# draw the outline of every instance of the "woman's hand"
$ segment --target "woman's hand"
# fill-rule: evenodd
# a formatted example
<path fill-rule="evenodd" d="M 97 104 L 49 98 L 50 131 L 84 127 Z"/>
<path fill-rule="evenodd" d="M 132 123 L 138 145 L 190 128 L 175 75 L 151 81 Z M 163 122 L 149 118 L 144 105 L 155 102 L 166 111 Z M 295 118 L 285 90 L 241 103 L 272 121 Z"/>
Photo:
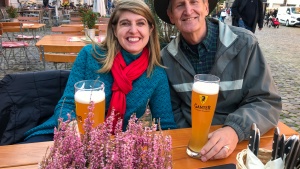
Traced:
<path fill-rule="evenodd" d="M 220 159 L 228 157 L 234 150 L 235 149 L 238 142 L 238 137 L 235 131 L 235 130 L 228 126 L 221 128 L 213 132 L 208 135 L 208 141 L 204 146 L 200 152 L 201 154 L 201 160 L 204 162 L 208 160 Z"/>

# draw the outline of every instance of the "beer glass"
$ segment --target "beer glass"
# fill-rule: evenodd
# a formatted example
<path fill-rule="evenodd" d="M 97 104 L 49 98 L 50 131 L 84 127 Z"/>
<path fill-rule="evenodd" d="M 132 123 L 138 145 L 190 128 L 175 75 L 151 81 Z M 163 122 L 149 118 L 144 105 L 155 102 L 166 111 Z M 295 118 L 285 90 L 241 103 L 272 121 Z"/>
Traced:
<path fill-rule="evenodd" d="M 191 108 L 192 132 L 192 134 L 186 151 L 189 156 L 196 158 L 200 158 L 201 156 L 200 151 L 207 141 L 208 137 L 209 131 L 214 114 L 217 101 L 219 89 L 219 83 L 220 79 L 216 76 L 208 74 L 198 74 L 194 76 L 194 81 L 192 89 Z"/>
<path fill-rule="evenodd" d="M 80 134 L 84 134 L 83 125 L 84 121 L 87 117 L 89 110 L 88 111 L 88 106 L 90 106 L 90 102 L 93 101 L 94 103 L 94 111 L 93 109 L 94 116 L 93 118 L 94 122 L 93 127 L 97 127 L 100 123 L 104 122 L 105 114 L 105 98 L 104 87 L 104 83 L 98 80 L 84 80 L 78 82 L 74 84 L 75 90 L 75 95 L 74 95 L 76 110 L 76 117 L 78 125 L 79 132 Z"/>

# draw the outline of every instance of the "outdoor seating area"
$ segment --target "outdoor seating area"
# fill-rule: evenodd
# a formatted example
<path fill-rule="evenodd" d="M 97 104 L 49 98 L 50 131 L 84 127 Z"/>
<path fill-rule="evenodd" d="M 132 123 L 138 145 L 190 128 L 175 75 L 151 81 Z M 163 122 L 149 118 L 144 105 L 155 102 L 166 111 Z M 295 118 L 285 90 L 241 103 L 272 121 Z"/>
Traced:
<path fill-rule="evenodd" d="M 0 56 L 1 72 L 5 74 L 16 71 L 16 69 L 22 71 L 38 71 L 48 69 L 70 69 L 72 64 L 81 48 L 90 43 L 92 43 L 85 38 L 85 30 L 82 22 L 74 23 L 67 23 L 57 26 L 47 27 L 46 23 L 41 23 L 36 19 L 37 22 L 32 22 L 24 19 L 34 18 L 38 17 L 25 16 L 20 18 L 19 22 L 0 22 L 0 33 L 1 37 Z M 94 27 L 96 38 L 96 40 L 104 38 L 107 27 L 107 23 L 96 23 Z"/>
<path fill-rule="evenodd" d="M 24 71 L 38 71 L 48 69 L 70 69 L 72 64 L 81 48 L 91 42 L 85 37 L 87 24 L 79 13 L 81 9 L 95 12 L 98 16 L 95 20 L 93 28 L 94 32 L 96 41 L 103 39 L 105 35 L 109 18 L 104 7 L 104 12 L 100 10 L 99 4 L 90 5 L 92 2 L 85 3 L 82 5 L 62 2 L 61 6 L 58 6 L 54 3 L 49 3 L 46 7 L 42 4 L 37 4 L 21 3 L 22 6 L 17 8 L 12 6 L 0 9 L 0 34 L 1 38 L 0 53 L 0 63 L 1 67 L 0 72 L 6 74 L 17 70 Z"/>

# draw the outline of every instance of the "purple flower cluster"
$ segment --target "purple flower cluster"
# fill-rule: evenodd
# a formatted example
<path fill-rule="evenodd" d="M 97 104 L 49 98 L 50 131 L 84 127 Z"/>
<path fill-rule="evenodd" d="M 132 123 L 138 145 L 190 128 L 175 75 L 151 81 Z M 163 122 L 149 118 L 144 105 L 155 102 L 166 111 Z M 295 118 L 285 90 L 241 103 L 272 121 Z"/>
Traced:
<path fill-rule="evenodd" d="M 76 130 L 76 126 L 72 125 L 71 124 L 70 114 L 68 120 L 64 122 L 60 118 L 58 130 L 55 127 L 54 140 L 54 145 L 50 148 L 50 152 L 44 158 L 40 164 L 40 169 L 54 169 L 52 168 L 63 169 L 113 169 L 144 169 L 148 168 L 155 169 L 167 169 L 172 168 L 172 161 L 171 148 L 172 140 L 171 136 L 166 134 L 161 130 L 157 131 L 158 125 L 154 123 L 148 127 L 147 127 L 133 114 L 130 119 L 126 131 L 122 132 L 122 119 L 118 119 L 113 136 L 113 123 L 115 115 L 114 110 L 111 114 L 111 116 L 107 117 L 106 121 L 95 128 L 92 127 L 93 123 L 93 103 L 90 104 L 88 116 L 85 120 L 84 127 L 85 133 L 80 137 Z"/>

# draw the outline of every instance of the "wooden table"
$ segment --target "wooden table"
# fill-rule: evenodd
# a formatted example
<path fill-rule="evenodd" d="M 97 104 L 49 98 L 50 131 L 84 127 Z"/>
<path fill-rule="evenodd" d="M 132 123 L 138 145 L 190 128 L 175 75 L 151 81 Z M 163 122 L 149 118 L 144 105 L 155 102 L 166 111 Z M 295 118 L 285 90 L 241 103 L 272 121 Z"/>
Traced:
<path fill-rule="evenodd" d="M 87 44 L 82 41 L 74 42 L 69 41 L 67 40 L 71 37 L 73 37 L 73 35 L 61 34 L 53 34 L 51 35 L 47 35 L 45 36 L 36 43 L 36 46 L 39 47 L 45 45 L 49 45 L 58 46 L 56 45 L 63 46 L 77 46 L 82 48 L 83 47 Z"/>
<path fill-rule="evenodd" d="M 70 23 L 71 24 L 62 24 L 59 26 L 64 27 L 83 27 L 83 24 L 75 23 L 74 24 Z M 109 24 L 100 24 L 99 23 L 95 24 L 96 27 L 102 25 L 106 25 L 106 26 Z"/>
<path fill-rule="evenodd" d="M 50 35 L 46 35 L 36 43 L 36 46 L 40 49 L 41 55 L 41 57 L 40 57 L 43 62 L 44 70 L 46 67 L 45 62 L 63 63 L 66 62 L 74 62 L 78 52 L 86 45 L 88 44 L 83 41 L 71 41 L 67 40 L 72 37 L 76 37 L 80 38 L 85 36 L 78 36 L 63 34 L 54 34 Z M 104 39 L 106 35 L 100 35 L 99 38 Z M 48 52 L 52 53 L 48 55 L 44 55 Z"/>
<path fill-rule="evenodd" d="M 22 28 L 24 33 L 24 29 L 28 29 L 31 30 L 33 38 L 35 41 L 36 42 L 37 42 L 37 38 L 36 37 L 38 28 L 39 29 L 45 27 L 45 24 L 35 23 L 23 23 Z M 17 26 L 4 26 L 3 28 L 4 32 L 16 32 L 16 30 L 21 29 Z"/>
<path fill-rule="evenodd" d="M 173 167 L 175 169 L 187 169 L 205 167 L 214 166 L 223 164 L 236 163 L 236 157 L 237 153 L 246 148 L 249 141 L 243 141 L 237 145 L 235 150 L 227 159 L 208 161 L 204 163 L 199 160 L 191 158 L 186 154 L 186 147 L 188 143 L 191 133 L 190 127 L 185 129 L 179 129 L 166 131 L 172 136 L 172 145 Z M 53 142 L 38 142 L 40 143 L 20 144 L 4 146 L 0 146 L 0 168 L 11 169 L 36 169 L 38 165 L 36 164 L 41 161 L 46 151 L 47 147 L 52 145 Z M 273 129 L 272 129 L 261 137 L 260 149 L 261 148 L 271 149 L 272 145 L 273 133 Z M 280 132 L 284 134 L 288 137 L 295 134 L 298 135 L 298 133 L 284 124 L 280 122 L 279 123 Z M 212 126 L 210 131 L 214 131 L 222 126 Z"/>
<path fill-rule="evenodd" d="M 22 27 L 23 29 L 36 30 L 44 27 L 45 25 L 46 24 L 34 23 L 23 23 Z M 16 26 L 4 26 L 3 29 L 5 32 L 15 32 L 16 28 L 20 28 Z"/>

